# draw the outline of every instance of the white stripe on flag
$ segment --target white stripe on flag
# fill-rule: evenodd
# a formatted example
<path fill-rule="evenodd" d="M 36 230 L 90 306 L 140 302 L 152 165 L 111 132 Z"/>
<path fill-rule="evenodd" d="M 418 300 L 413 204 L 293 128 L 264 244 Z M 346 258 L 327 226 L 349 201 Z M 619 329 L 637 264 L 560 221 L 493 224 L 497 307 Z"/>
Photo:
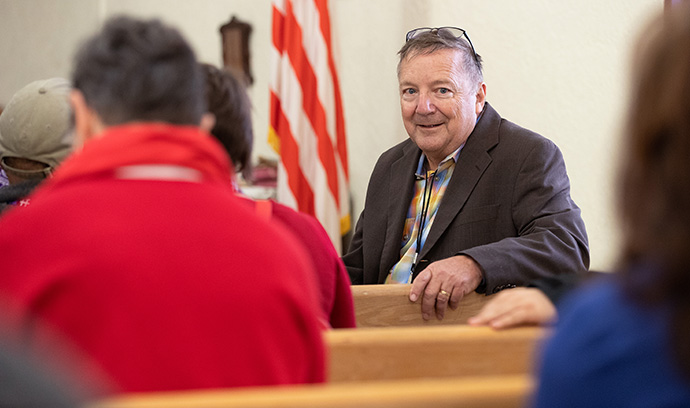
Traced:
<path fill-rule="evenodd" d="M 336 97 L 338 94 L 327 43 L 322 28 L 330 30 L 328 16 L 322 23 L 317 2 L 325 0 L 273 0 L 273 7 L 283 15 L 283 30 L 287 30 L 291 16 L 285 14 L 291 11 L 302 35 L 300 42 L 301 49 L 291 49 L 287 38 L 294 38 L 295 33 L 274 32 L 278 45 L 282 41 L 285 48 L 282 54 L 273 46 L 270 53 L 271 71 L 270 88 L 280 102 L 280 108 L 285 121 L 281 122 L 273 114 L 271 126 L 279 140 L 292 136 L 294 140 L 291 151 L 295 154 L 299 163 L 287 163 L 282 160 L 293 160 L 286 156 L 282 156 L 278 171 L 278 197 L 281 202 L 294 208 L 300 203 L 306 208 L 313 208 L 314 215 L 320 221 L 336 248 L 340 253 L 342 226 L 341 220 L 346 216 L 349 221 L 349 191 L 347 178 L 338 148 Z M 312 192 L 314 202 L 309 205 L 311 198 L 297 196 L 300 180 L 308 184 L 300 189 Z M 304 90 L 314 91 L 314 94 L 304 95 Z M 294 64 L 303 69 L 298 73 Z M 301 54 L 306 60 L 300 61 Z M 274 20 L 274 28 L 279 27 Z"/>

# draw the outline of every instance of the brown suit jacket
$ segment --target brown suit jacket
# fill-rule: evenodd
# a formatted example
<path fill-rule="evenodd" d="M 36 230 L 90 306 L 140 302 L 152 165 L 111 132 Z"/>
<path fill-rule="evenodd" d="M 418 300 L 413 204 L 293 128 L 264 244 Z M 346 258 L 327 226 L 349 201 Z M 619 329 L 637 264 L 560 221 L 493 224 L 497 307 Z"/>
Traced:
<path fill-rule="evenodd" d="M 413 276 L 417 276 L 430 262 L 465 253 L 478 262 L 484 273 L 484 282 L 476 291 L 493 293 L 504 288 L 523 285 L 532 280 L 558 274 L 585 272 L 589 265 L 588 241 L 580 210 L 570 197 L 570 185 L 562 155 L 557 146 L 548 139 L 505 120 L 487 103 L 481 118 L 463 148 L 427 239 L 419 257 L 421 261 Z M 413 193 L 414 175 L 421 151 L 409 138 L 382 154 L 373 170 L 368 187 L 364 209 L 361 214 L 348 252 L 343 258 L 353 284 L 368 284 L 383 283 L 391 268 L 400 258 L 404 222 Z"/>

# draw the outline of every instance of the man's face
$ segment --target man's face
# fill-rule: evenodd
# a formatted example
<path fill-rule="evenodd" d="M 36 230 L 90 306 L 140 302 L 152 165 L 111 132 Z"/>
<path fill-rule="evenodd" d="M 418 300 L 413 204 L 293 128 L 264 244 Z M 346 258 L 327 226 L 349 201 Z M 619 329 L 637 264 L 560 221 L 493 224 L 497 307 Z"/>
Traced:
<path fill-rule="evenodd" d="M 462 64 L 462 55 L 458 50 L 444 49 L 428 54 L 413 54 L 401 62 L 399 74 L 399 86 L 402 116 L 405 128 L 410 137 L 427 156 L 431 168 L 435 169 L 442 160 L 465 142 L 475 126 L 476 120 L 483 108 L 485 97 L 485 84 L 471 84 L 464 72 Z"/>

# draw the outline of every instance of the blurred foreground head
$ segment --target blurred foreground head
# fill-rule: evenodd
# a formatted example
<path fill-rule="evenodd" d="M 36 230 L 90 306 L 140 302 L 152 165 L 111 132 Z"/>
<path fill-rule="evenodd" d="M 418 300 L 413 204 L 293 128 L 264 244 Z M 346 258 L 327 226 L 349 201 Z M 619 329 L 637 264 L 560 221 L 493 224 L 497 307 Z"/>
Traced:
<path fill-rule="evenodd" d="M 633 62 L 633 78 L 631 99 L 623 145 L 623 160 L 620 175 L 618 202 L 623 226 L 623 262 L 629 264 L 644 262 L 657 266 L 655 275 L 641 275 L 629 271 L 625 276 L 627 289 L 632 298 L 646 304 L 670 306 L 671 347 L 686 378 L 690 378 L 690 298 L 687 294 L 690 289 L 690 200 L 690 9 L 687 4 L 673 5 L 673 11 L 660 16 L 643 31 Z"/>
<path fill-rule="evenodd" d="M 84 113 L 96 116 L 105 127 L 131 122 L 164 122 L 183 125 L 198 125 L 205 108 L 202 77 L 193 50 L 177 30 L 164 24 L 158 20 L 142 20 L 121 16 L 109 19 L 100 31 L 84 43 L 75 57 L 72 81 L 75 91 L 72 98 L 77 116 L 77 132 L 84 124 L 79 121 Z M 82 100 L 89 110 L 85 112 L 77 108 Z"/>
<path fill-rule="evenodd" d="M 672 12 L 659 17 L 643 31 L 633 62 L 633 75 L 632 94 L 623 144 L 624 149 L 619 196 L 619 203 L 624 229 L 624 255 L 629 261 L 650 256 L 667 268 L 685 270 L 690 263 L 690 194 L 690 8 L 679 4 Z M 686 283 L 690 289 L 690 274 L 684 272 Z"/>

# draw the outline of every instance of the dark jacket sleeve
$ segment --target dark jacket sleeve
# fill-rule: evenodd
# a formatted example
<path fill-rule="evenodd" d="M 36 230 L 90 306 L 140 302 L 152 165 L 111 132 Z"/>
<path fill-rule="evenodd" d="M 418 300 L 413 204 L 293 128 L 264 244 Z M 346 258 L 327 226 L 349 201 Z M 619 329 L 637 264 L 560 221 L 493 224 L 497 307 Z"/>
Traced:
<path fill-rule="evenodd" d="M 589 254 L 586 230 L 580 214 L 580 210 L 572 200 L 569 193 L 570 187 L 564 161 L 559 149 L 548 139 L 540 139 L 527 154 L 519 167 L 512 194 L 512 218 L 518 236 L 505 238 L 495 242 L 470 248 L 460 252 L 470 256 L 477 261 L 485 272 L 486 293 L 493 293 L 507 287 L 527 284 L 526 278 L 532 280 L 564 273 L 585 272 L 589 265 Z"/>

